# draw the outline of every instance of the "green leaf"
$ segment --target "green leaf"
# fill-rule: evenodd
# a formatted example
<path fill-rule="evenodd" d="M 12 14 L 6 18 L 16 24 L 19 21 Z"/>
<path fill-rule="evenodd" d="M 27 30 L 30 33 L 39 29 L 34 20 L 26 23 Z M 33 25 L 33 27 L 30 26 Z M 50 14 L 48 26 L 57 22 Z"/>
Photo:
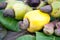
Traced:
<path fill-rule="evenodd" d="M 6 1 L 4 0 L 0 0 L 0 2 Z"/>
<path fill-rule="evenodd" d="M 54 35 L 49 36 L 44 34 L 45 33 L 37 32 L 36 33 L 36 40 L 60 40 L 60 37 L 52 36 Z"/>
<path fill-rule="evenodd" d="M 18 31 L 16 32 L 20 31 L 20 29 L 18 25 L 18 21 L 12 18 L 6 17 L 4 17 L 2 11 L 0 11 L 0 21 L 3 26 L 4 24 L 4 27 L 8 29 L 14 31 Z"/>
<path fill-rule="evenodd" d="M 50 19 L 50 21 L 53 21 L 57 19 L 51 16 Z"/>
<path fill-rule="evenodd" d="M 60 37 L 56 36 L 55 39 L 56 40 L 60 40 Z"/>
<path fill-rule="evenodd" d="M 53 38 L 53 36 L 47 36 L 42 33 L 38 32 L 36 32 L 36 40 L 52 40 Z"/>
<path fill-rule="evenodd" d="M 35 40 L 35 37 L 31 35 L 25 35 L 23 36 L 19 37 L 15 40 Z"/>

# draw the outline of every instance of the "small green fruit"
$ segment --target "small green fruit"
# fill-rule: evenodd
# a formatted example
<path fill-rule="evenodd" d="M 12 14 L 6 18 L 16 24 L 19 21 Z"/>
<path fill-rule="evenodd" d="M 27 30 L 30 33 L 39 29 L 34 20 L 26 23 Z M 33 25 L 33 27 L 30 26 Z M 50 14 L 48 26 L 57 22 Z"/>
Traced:
<path fill-rule="evenodd" d="M 60 2 L 56 1 L 57 2 L 54 2 L 51 4 L 52 8 L 51 16 L 55 17 L 56 18 L 60 17 Z"/>
<path fill-rule="evenodd" d="M 8 4 L 6 8 L 7 9 L 12 8 L 12 6 L 16 3 L 22 3 L 23 4 L 25 2 L 17 1 L 13 1 L 9 2 L 10 1 L 7 2 Z"/>
<path fill-rule="evenodd" d="M 29 6 L 24 3 L 25 2 L 20 1 L 16 1 L 8 4 L 6 9 L 4 11 L 4 15 L 10 17 L 11 17 L 11 16 L 18 20 L 22 20 L 24 16 L 26 13 L 26 12 L 34 10 Z"/>
<path fill-rule="evenodd" d="M 32 10 L 32 8 L 25 4 L 21 3 L 17 3 L 13 5 L 13 8 L 15 12 L 15 18 L 19 20 L 20 18 L 20 20 L 23 19 L 23 18 L 26 13 L 27 12 Z"/>

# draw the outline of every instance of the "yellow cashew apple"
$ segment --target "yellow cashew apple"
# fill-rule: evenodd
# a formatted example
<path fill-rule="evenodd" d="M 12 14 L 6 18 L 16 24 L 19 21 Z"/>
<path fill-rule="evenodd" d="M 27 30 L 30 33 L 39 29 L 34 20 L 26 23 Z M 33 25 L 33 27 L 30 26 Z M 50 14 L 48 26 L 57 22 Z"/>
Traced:
<path fill-rule="evenodd" d="M 24 19 L 28 19 L 29 21 L 29 27 L 26 29 L 30 32 L 35 32 L 42 29 L 45 24 L 49 23 L 50 19 L 50 16 L 46 13 L 44 13 L 39 10 L 33 10 L 35 11 L 31 11 L 25 14 Z"/>

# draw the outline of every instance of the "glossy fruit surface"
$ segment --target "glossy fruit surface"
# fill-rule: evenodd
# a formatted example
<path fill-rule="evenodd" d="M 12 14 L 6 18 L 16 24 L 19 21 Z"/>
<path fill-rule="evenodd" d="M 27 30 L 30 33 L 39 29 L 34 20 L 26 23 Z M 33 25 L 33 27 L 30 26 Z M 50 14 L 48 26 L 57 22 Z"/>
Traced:
<path fill-rule="evenodd" d="M 45 24 L 49 23 L 50 19 L 50 16 L 48 14 L 44 13 L 39 10 L 33 10 L 35 11 L 31 11 L 27 13 L 24 17 L 25 20 L 27 18 L 29 20 L 30 24 L 28 29 L 26 29 L 30 32 L 35 32 L 42 29 Z"/>

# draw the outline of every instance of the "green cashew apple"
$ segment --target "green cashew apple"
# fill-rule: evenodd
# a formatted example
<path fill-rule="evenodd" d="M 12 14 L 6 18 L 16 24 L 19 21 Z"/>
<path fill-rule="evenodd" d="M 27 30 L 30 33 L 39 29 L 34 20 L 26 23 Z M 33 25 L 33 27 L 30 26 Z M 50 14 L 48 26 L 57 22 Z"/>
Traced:
<path fill-rule="evenodd" d="M 45 0 L 45 2 L 47 2 L 49 4 L 53 3 L 53 2 L 57 0 Z"/>
<path fill-rule="evenodd" d="M 56 1 L 60 1 L 60 0 L 43 0 L 46 2 L 49 4 L 50 4 Z"/>
<path fill-rule="evenodd" d="M 60 17 L 60 2 L 56 1 L 57 2 L 54 2 L 51 4 L 52 8 L 51 16 L 55 17 L 56 18 Z"/>
<path fill-rule="evenodd" d="M 16 3 L 22 3 L 23 4 L 25 2 L 17 1 L 7 1 L 8 5 L 7 3 L 6 9 L 12 8 L 12 6 Z"/>
<path fill-rule="evenodd" d="M 42 1 L 41 2 L 39 5 L 38 7 L 37 5 L 37 9 L 41 9 L 39 8 L 42 7 L 46 5 L 46 2 Z"/>
<path fill-rule="evenodd" d="M 25 2 L 20 1 L 16 1 L 14 4 L 10 3 L 13 5 L 6 5 L 9 6 L 5 9 L 4 14 L 6 16 L 7 16 L 13 17 L 14 15 L 14 18 L 18 20 L 22 20 L 26 12 L 34 10 L 29 6 L 24 3 Z"/>
<path fill-rule="evenodd" d="M 25 13 L 32 10 L 32 8 L 25 4 L 19 3 L 15 3 L 17 4 L 13 5 L 13 8 L 15 12 L 15 18 L 18 19 L 22 19 L 24 17 Z"/>

